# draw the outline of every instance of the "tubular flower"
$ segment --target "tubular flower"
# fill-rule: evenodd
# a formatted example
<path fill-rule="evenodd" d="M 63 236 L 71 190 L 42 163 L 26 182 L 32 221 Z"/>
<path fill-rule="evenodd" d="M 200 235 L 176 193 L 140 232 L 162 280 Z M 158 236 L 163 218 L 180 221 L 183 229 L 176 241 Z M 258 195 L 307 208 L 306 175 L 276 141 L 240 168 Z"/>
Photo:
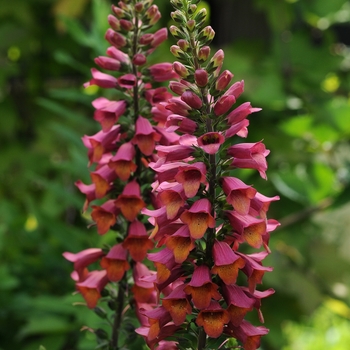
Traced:
<path fill-rule="evenodd" d="M 86 135 L 82 138 L 89 161 L 91 184 L 86 184 L 79 180 L 75 184 L 85 196 L 84 211 L 91 205 L 91 217 L 99 235 L 112 235 L 105 242 L 117 241 L 115 245 L 101 249 L 91 248 L 76 254 L 65 252 L 64 257 L 75 264 L 72 277 L 75 281 L 77 290 L 82 294 L 90 308 L 94 308 L 101 297 L 102 290 L 107 286 L 103 293 L 106 304 L 110 311 L 104 313 L 114 328 L 108 341 L 116 347 L 122 347 L 119 334 L 131 333 L 129 328 L 122 322 L 125 312 L 129 313 L 128 305 L 132 305 L 137 317 L 151 329 L 150 336 L 151 340 L 146 337 L 146 342 L 155 348 L 159 342 L 177 329 L 173 327 L 162 328 L 155 339 L 156 327 L 152 322 L 145 322 L 146 316 L 141 314 L 139 308 L 150 310 L 156 307 L 158 288 L 162 288 L 161 283 L 165 283 L 164 288 L 181 274 L 181 269 L 172 269 L 171 263 L 175 264 L 174 257 L 163 266 L 160 261 L 158 271 L 163 271 L 165 279 L 159 278 L 142 263 L 149 250 L 154 247 L 154 241 L 148 237 L 150 224 L 140 211 L 146 207 L 158 209 L 159 201 L 155 199 L 151 186 L 155 176 L 153 171 L 148 165 L 158 159 L 155 153 L 155 146 L 171 147 L 178 144 L 180 136 L 165 128 L 166 120 L 171 111 L 165 106 L 172 95 L 166 88 L 152 86 L 154 82 L 163 82 L 178 77 L 173 68 L 173 64 L 165 62 L 148 66 L 149 57 L 161 43 L 167 39 L 167 28 L 160 28 L 152 33 L 152 27 L 160 19 L 160 13 L 156 5 L 152 5 L 152 0 L 127 0 L 111 6 L 113 13 L 108 16 L 109 27 L 104 37 L 110 46 L 106 49 L 106 56 L 101 55 L 94 60 L 98 68 L 91 68 L 91 79 L 84 86 L 95 85 L 103 89 L 109 89 L 109 98 L 99 96 L 93 100 L 94 120 L 99 123 L 102 130 L 91 136 Z M 173 218 L 183 212 L 182 206 L 186 197 L 181 184 L 172 190 L 164 191 L 162 203 L 168 205 L 168 216 Z M 184 131 L 195 129 L 196 124 L 190 120 L 182 122 Z M 170 203 L 175 192 L 184 200 L 179 202 L 178 208 Z M 99 261 L 102 270 L 89 272 L 89 265 Z M 170 267 L 170 274 L 166 277 L 166 267 Z M 103 340 L 96 331 L 99 344 Z M 186 150 L 189 157 L 193 151 Z M 166 214 L 159 221 L 166 220 Z M 162 347 L 169 343 L 164 340 Z"/>
<path fill-rule="evenodd" d="M 167 130 L 181 133 L 176 145 L 156 145 L 157 155 L 148 165 L 156 174 L 156 180 L 152 186 L 157 206 L 156 210 L 142 209 L 143 213 L 150 216 L 149 221 L 154 227 L 151 237 L 157 242 L 158 252 L 148 254 L 148 258 L 153 262 L 157 270 L 154 280 L 161 297 L 157 311 L 157 332 L 140 328 L 139 333 L 157 336 L 173 325 L 178 328 L 182 335 L 194 327 L 202 328 L 195 332 L 198 336 L 197 343 L 192 346 L 198 349 L 215 348 L 213 338 L 235 337 L 245 349 L 256 350 L 260 343 L 260 337 L 268 332 L 267 328 L 250 325 L 245 319 L 246 314 L 254 309 L 258 310 L 259 320 L 264 321 L 260 310 L 261 299 L 271 294 L 271 290 L 260 292 L 256 290 L 256 285 L 261 283 L 264 273 L 273 269 L 262 265 L 262 261 L 270 251 L 268 245 L 271 232 L 279 226 L 278 222 L 267 218 L 267 212 L 271 203 L 279 198 L 264 196 L 235 176 L 235 169 L 255 169 L 265 180 L 267 168 L 266 158 L 269 153 L 262 142 L 250 143 L 240 143 L 239 138 L 248 136 L 249 115 L 261 110 L 246 102 L 237 107 L 236 103 L 244 90 L 244 81 L 232 82 L 233 74 L 227 70 L 222 71 L 225 54 L 220 48 L 210 58 L 210 43 L 216 32 L 209 26 L 205 26 L 206 9 L 197 11 L 198 0 L 170 0 L 175 10 L 171 15 L 176 24 L 170 27 L 170 31 L 177 41 L 170 49 L 176 60 L 172 66 L 181 79 L 170 83 L 170 88 L 177 96 L 160 105 L 171 113 L 160 113 Z M 241 251 L 241 246 L 251 249 L 266 249 L 261 252 L 246 254 Z M 147 311 L 150 325 L 154 322 L 152 312 Z M 155 66 L 167 75 L 167 66 Z M 177 329 L 172 328 L 172 335 L 176 340 Z M 152 74 L 160 81 L 156 68 Z M 158 321 L 166 316 L 166 323 Z"/>

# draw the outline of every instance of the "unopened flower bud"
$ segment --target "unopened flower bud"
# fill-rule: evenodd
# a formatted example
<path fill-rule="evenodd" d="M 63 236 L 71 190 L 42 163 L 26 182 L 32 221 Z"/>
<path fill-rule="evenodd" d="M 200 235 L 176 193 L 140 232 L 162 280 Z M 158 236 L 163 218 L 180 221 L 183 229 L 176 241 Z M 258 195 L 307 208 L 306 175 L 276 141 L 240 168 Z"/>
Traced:
<path fill-rule="evenodd" d="M 194 76 L 196 83 L 199 87 L 205 87 L 208 83 L 208 74 L 206 70 L 202 69 L 197 69 L 195 72 Z"/>
<path fill-rule="evenodd" d="M 173 64 L 173 68 L 176 73 L 182 78 L 185 78 L 190 74 L 188 70 L 182 63 L 175 61 Z"/>
<path fill-rule="evenodd" d="M 127 10 L 126 11 L 129 9 L 127 5 L 125 5 L 129 2 L 125 0 L 123 0 L 118 2 L 118 6 L 123 10 Z"/>
<path fill-rule="evenodd" d="M 147 34 L 143 34 L 139 39 L 139 44 L 142 45 L 148 45 L 152 43 L 150 42 L 152 42 L 154 38 L 154 34 L 150 33 L 145 33 Z"/>
<path fill-rule="evenodd" d="M 243 93 L 244 89 L 244 81 L 242 80 L 243 81 L 236 82 L 226 91 L 224 95 L 231 95 L 235 96 L 236 99 Z"/>
<path fill-rule="evenodd" d="M 223 91 L 228 85 L 231 81 L 233 77 L 233 74 L 228 70 L 224 70 L 226 71 L 223 71 L 217 80 L 215 84 L 215 89 L 218 91 Z"/>
<path fill-rule="evenodd" d="M 144 55 L 140 53 L 139 54 L 135 54 L 132 60 L 133 64 L 137 66 L 140 66 L 146 63 L 147 60 L 145 55 Z"/>
<path fill-rule="evenodd" d="M 133 23 L 127 20 L 123 19 L 122 20 L 121 18 L 120 23 L 121 28 L 125 30 L 125 31 L 129 31 L 133 29 L 134 26 Z"/>
<path fill-rule="evenodd" d="M 184 15 L 180 10 L 175 10 L 177 11 L 171 12 L 171 15 L 170 13 L 172 19 L 176 22 L 182 24 L 186 21 L 186 17 Z"/>
<path fill-rule="evenodd" d="M 101 67 L 101 68 L 109 70 L 118 71 L 120 70 L 121 64 L 119 60 L 109 57 L 101 56 L 94 58 L 95 63 Z"/>
<path fill-rule="evenodd" d="M 144 8 L 144 4 L 141 2 L 139 2 L 135 4 L 135 10 L 137 13 L 141 13 L 142 12 Z"/>
<path fill-rule="evenodd" d="M 179 46 L 175 45 L 172 45 L 170 48 L 170 52 L 176 57 L 181 59 L 185 59 L 186 57 L 185 53 L 181 50 Z"/>
<path fill-rule="evenodd" d="M 181 49 L 182 51 L 187 52 L 189 50 L 190 46 L 189 42 L 188 41 L 184 39 L 179 39 L 181 40 L 178 40 L 177 44 Z"/>
<path fill-rule="evenodd" d="M 114 5 L 112 5 L 112 10 L 119 19 L 127 17 L 127 13 L 125 11 L 118 7 Z"/>
<path fill-rule="evenodd" d="M 156 32 L 154 33 L 152 43 L 151 41 L 151 46 L 154 48 L 158 46 L 167 39 L 168 35 L 168 33 L 167 28 L 161 28 Z"/>
<path fill-rule="evenodd" d="M 110 28 L 106 31 L 105 38 L 109 43 L 117 48 L 119 48 L 124 47 L 127 43 L 127 42 L 124 36 L 117 32 L 116 32 Z"/>
<path fill-rule="evenodd" d="M 197 9 L 197 5 L 195 4 L 191 4 L 188 9 L 188 13 L 191 15 L 195 13 Z"/>
<path fill-rule="evenodd" d="M 194 32 L 192 31 L 194 30 L 196 25 L 196 21 L 194 20 L 189 20 L 188 22 L 187 20 L 186 26 L 190 32 Z"/>
<path fill-rule="evenodd" d="M 115 30 L 116 31 L 120 31 L 120 22 L 116 17 L 112 15 L 108 15 L 108 22 L 111 28 Z"/>
<path fill-rule="evenodd" d="M 211 73 L 222 66 L 224 58 L 224 51 L 221 49 L 217 51 L 211 59 L 207 67 L 207 71 Z"/>
<path fill-rule="evenodd" d="M 179 8 L 179 9 L 183 7 L 183 4 L 181 0 L 170 0 L 171 5 L 175 8 Z"/>
<path fill-rule="evenodd" d="M 94 309 L 94 311 L 100 318 L 105 319 L 107 318 L 107 313 L 103 308 L 99 307 L 96 306 Z"/>
<path fill-rule="evenodd" d="M 203 46 L 198 52 L 198 57 L 199 61 L 204 62 L 209 58 L 210 54 L 210 47 L 208 46 Z"/>
<path fill-rule="evenodd" d="M 169 84 L 169 88 L 176 94 L 180 96 L 189 88 L 187 86 L 179 82 L 175 81 L 171 81 Z"/>
<path fill-rule="evenodd" d="M 183 101 L 191 107 L 191 108 L 196 109 L 200 109 L 202 106 L 202 101 L 199 96 L 194 93 L 193 91 L 187 90 L 181 96 L 181 100 Z"/>
<path fill-rule="evenodd" d="M 230 110 L 230 109 L 236 101 L 236 99 L 233 95 L 229 95 L 225 96 L 225 95 L 221 97 L 220 97 L 216 103 L 214 107 L 214 112 L 216 116 L 219 116 L 224 114 Z"/>
<path fill-rule="evenodd" d="M 206 19 L 207 15 L 207 10 L 204 8 L 203 8 L 195 15 L 194 20 L 196 21 L 197 25 L 200 25 L 204 23 Z"/>
<path fill-rule="evenodd" d="M 200 41 L 206 45 L 208 45 L 213 39 L 215 35 L 215 31 L 213 30 L 211 26 L 207 26 L 199 33 L 198 37 L 198 41 Z"/>
<path fill-rule="evenodd" d="M 158 21 L 161 17 L 161 15 L 156 5 L 152 5 L 152 6 L 148 8 L 143 19 L 143 22 L 150 25 L 153 25 L 158 22 Z"/>
<path fill-rule="evenodd" d="M 108 339 L 109 336 L 107 332 L 104 330 L 100 328 L 94 331 L 94 332 L 97 338 L 102 339 Z"/>
<path fill-rule="evenodd" d="M 185 34 L 177 27 L 173 25 L 169 28 L 171 34 L 173 35 L 175 39 L 183 39 L 185 38 Z"/>

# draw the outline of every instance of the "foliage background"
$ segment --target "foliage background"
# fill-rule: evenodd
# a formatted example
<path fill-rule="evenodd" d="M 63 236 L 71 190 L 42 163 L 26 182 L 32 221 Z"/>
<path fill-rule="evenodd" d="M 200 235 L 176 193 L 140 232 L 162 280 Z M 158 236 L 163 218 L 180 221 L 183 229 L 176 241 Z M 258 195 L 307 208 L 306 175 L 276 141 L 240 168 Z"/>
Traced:
<path fill-rule="evenodd" d="M 276 294 L 263 302 L 263 310 L 267 327 L 272 330 L 262 343 L 262 350 L 323 349 L 348 350 L 350 327 L 350 220 L 349 216 L 350 176 L 350 2 L 343 0 L 212 0 L 205 3 L 211 11 L 211 23 L 217 35 L 214 45 L 225 48 L 225 67 L 235 73 L 236 80 L 245 79 L 246 90 L 239 102 L 251 101 L 253 106 L 262 107 L 263 111 L 251 117 L 249 143 L 263 139 L 271 153 L 269 157 L 268 183 L 259 179 L 255 173 L 242 172 L 245 182 L 254 184 L 265 195 L 280 195 L 281 200 L 271 205 L 269 216 L 280 220 L 283 226 L 271 236 L 272 253 L 266 264 L 274 266 L 274 272 L 265 275 L 263 288 L 275 287 Z M 95 230 L 86 228 L 90 218 L 80 215 L 84 198 L 73 185 L 77 178 L 89 183 L 86 152 L 80 138 L 85 134 L 92 134 L 99 129 L 92 117 L 93 111 L 90 103 L 101 91 L 90 89 L 83 91 L 82 84 L 89 79 L 94 57 L 103 54 L 107 45 L 103 38 L 111 3 L 107 0 L 0 0 L 0 242 L 0 350 L 37 350 L 41 344 L 48 350 L 81 350 L 94 348 L 94 337 L 89 331 L 79 331 L 83 325 L 98 327 L 101 321 L 83 306 L 72 306 L 81 297 L 71 295 L 74 287 L 69 277 L 72 266 L 62 258 L 62 251 L 77 251 L 101 244 Z M 168 26 L 171 8 L 168 1 L 158 0 L 163 16 L 161 25 Z M 168 51 L 171 39 L 153 57 L 154 61 L 173 60 Z"/>

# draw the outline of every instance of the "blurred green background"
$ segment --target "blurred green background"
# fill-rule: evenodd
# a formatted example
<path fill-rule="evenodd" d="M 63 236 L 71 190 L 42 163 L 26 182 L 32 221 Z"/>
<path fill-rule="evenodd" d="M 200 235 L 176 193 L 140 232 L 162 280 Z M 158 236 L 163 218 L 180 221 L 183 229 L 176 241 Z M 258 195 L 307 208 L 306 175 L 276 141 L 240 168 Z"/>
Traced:
<path fill-rule="evenodd" d="M 248 143 L 263 139 L 270 151 L 267 183 L 260 179 L 255 172 L 242 172 L 244 181 L 255 185 L 259 192 L 269 196 L 280 195 L 281 201 L 272 203 L 269 216 L 282 222 L 282 226 L 271 235 L 271 254 L 264 264 L 274 266 L 274 272 L 265 275 L 263 289 L 273 287 L 277 293 L 263 302 L 263 311 L 270 334 L 263 339 L 262 350 L 348 350 L 350 341 L 350 95 L 350 2 L 343 0 L 209 0 L 203 4 L 210 8 L 211 24 L 218 35 L 212 45 L 225 49 L 225 67 L 233 72 L 236 80 L 245 79 L 245 92 L 238 102 L 251 101 L 254 107 L 262 107 L 263 111 L 251 116 Z M 97 132 L 99 127 L 92 117 L 91 101 L 104 92 L 93 88 L 84 91 L 82 84 L 89 79 L 94 57 L 104 54 L 107 44 L 104 39 L 111 2 L 107 0 L 0 0 L 0 309 L 0 350 L 37 350 L 41 344 L 48 350 L 74 350 L 93 349 L 95 345 L 94 335 L 88 331 L 79 331 L 84 326 L 97 327 L 102 322 L 83 306 L 72 306 L 81 297 L 72 295 L 75 286 L 69 276 L 72 266 L 61 257 L 65 250 L 73 252 L 100 245 L 95 229 L 87 229 L 88 218 L 81 215 L 84 198 L 73 185 L 77 178 L 89 183 L 86 152 L 80 139 L 83 135 Z M 154 62 L 173 61 L 169 53 L 170 40 L 152 55 Z M 169 26 L 171 8 L 167 0 L 154 0 L 163 13 L 161 26 Z"/>

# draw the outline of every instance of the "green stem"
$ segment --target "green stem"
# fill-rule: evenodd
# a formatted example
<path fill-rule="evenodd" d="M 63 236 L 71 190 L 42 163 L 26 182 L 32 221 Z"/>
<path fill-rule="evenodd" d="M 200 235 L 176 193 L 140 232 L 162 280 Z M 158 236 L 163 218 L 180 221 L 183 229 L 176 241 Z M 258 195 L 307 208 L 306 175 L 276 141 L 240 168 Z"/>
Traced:
<path fill-rule="evenodd" d="M 200 328 L 198 338 L 198 350 L 204 350 L 206 346 L 206 338 L 207 336 L 203 328 Z"/>
<path fill-rule="evenodd" d="M 116 298 L 117 307 L 115 312 L 115 316 L 113 324 L 112 334 L 111 345 L 111 350 L 118 350 L 118 345 L 120 330 L 120 328 L 122 320 L 122 313 L 123 313 L 125 297 L 124 282 L 126 278 L 126 274 L 125 273 L 123 278 L 119 283 L 119 285 L 118 294 Z"/>

